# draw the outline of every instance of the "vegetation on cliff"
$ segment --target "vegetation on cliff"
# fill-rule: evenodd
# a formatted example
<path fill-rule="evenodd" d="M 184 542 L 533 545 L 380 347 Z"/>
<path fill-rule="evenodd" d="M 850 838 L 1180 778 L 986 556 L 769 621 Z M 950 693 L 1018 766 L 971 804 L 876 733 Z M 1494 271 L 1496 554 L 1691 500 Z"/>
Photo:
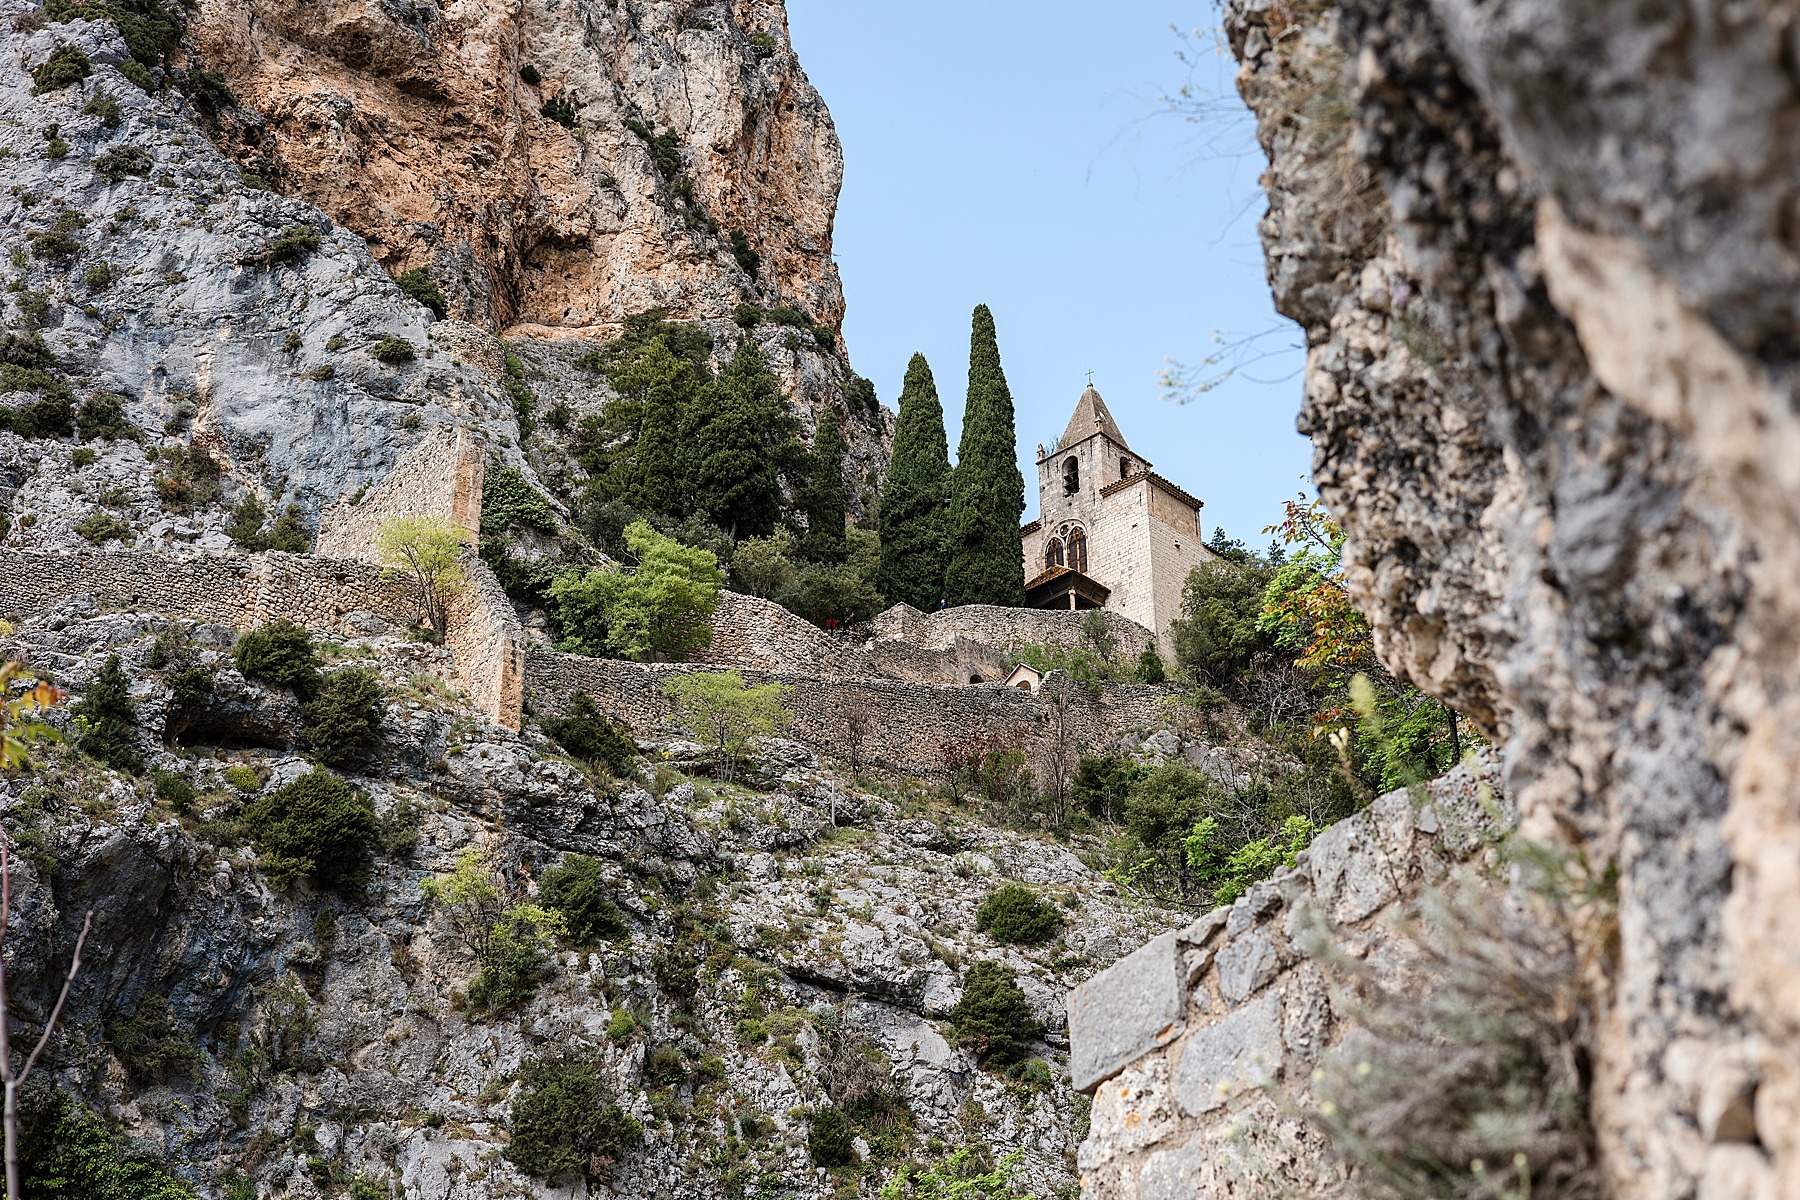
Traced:
<path fill-rule="evenodd" d="M 947 522 L 949 554 L 943 589 L 948 604 L 1024 605 L 1024 588 L 1019 520 L 1025 508 L 1024 480 L 1017 466 L 1014 405 L 1001 365 L 993 316 L 984 304 L 975 309 L 972 320 L 968 389 Z"/>

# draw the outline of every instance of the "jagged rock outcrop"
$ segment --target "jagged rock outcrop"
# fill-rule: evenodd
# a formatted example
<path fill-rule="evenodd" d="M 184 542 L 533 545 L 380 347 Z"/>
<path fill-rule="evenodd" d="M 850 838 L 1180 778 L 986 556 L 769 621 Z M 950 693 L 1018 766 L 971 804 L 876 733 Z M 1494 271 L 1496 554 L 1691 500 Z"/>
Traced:
<path fill-rule="evenodd" d="M 1617 880 L 1616 914 L 1573 918 L 1617 922 L 1587 974 L 1595 1015 L 1593 1108 L 1603 1166 L 1616 1196 L 1770 1197 L 1800 1193 L 1800 978 L 1791 955 L 1800 887 L 1793 702 L 1797 532 L 1793 392 L 1800 334 L 1793 303 L 1796 155 L 1787 132 L 1800 103 L 1791 61 L 1791 6 L 1686 7 L 1453 0 L 1311 4 L 1231 0 L 1225 22 L 1270 164 L 1263 234 L 1277 306 L 1306 327 L 1308 354 L 1302 428 L 1315 442 L 1315 480 L 1348 533 L 1349 581 L 1390 667 L 1478 720 L 1499 744 L 1525 836 Z"/>

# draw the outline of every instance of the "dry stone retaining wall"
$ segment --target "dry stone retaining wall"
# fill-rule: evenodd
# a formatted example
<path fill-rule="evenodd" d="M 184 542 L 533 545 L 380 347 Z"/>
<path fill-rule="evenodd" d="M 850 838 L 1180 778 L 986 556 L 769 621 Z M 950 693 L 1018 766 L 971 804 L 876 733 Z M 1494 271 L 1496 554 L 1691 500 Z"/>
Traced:
<path fill-rule="evenodd" d="M 1012 652 L 1024 645 L 1071 646 L 1081 642 L 1083 622 L 1091 613 L 1097 613 L 1117 642 L 1119 655 L 1135 660 L 1145 648 L 1155 644 L 1155 636 L 1150 630 L 1117 613 L 1105 610 L 1070 611 L 981 605 L 969 605 L 943 609 L 928 614 L 907 605 L 897 605 L 875 618 L 875 641 L 902 641 L 927 649 L 950 649 L 961 639 Z"/>
<path fill-rule="evenodd" d="M 1096 696 L 1054 674 L 1038 695 L 997 685 L 949 687 L 893 679 L 843 678 L 775 671 L 741 670 L 747 683 L 778 682 L 789 689 L 784 705 L 795 717 L 790 735 L 825 752 L 846 757 L 860 732 L 859 758 L 870 765 L 930 775 L 941 770 L 943 745 L 981 735 L 1019 739 L 1036 759 L 1054 752 L 1056 717 L 1060 714 L 1066 732 L 1061 739 L 1069 756 L 1081 745 L 1100 745 L 1125 730 L 1152 726 L 1166 689 L 1145 685 L 1112 685 Z M 662 684 L 677 674 L 719 669 L 715 664 L 644 664 L 571 655 L 532 648 L 527 657 L 527 693 L 536 712 L 559 712 L 577 690 L 589 694 L 599 707 L 644 736 L 666 730 L 670 714 Z"/>
<path fill-rule="evenodd" d="M 1460 767 L 1429 785 L 1425 798 L 1398 791 L 1319 834 L 1295 866 L 1181 930 L 1164 933 L 1072 991 L 1068 1004 L 1072 1083 L 1094 1095 L 1090 1131 L 1077 1156 L 1084 1200 L 1169 1200 L 1232 1195 L 1324 1195 L 1337 1178 L 1327 1147 L 1303 1119 L 1314 1064 L 1347 1033 L 1349 979 L 1333 963 L 1340 950 L 1364 962 L 1393 961 L 1392 919 L 1429 883 L 1489 845 L 1509 820 L 1494 799 L 1495 774 L 1491 762 Z"/>
<path fill-rule="evenodd" d="M 398 518 L 435 517 L 447 519 L 468 532 L 472 542 L 479 532 L 485 463 L 481 441 L 466 428 L 438 428 L 399 459 L 390 473 L 378 484 L 357 497 L 341 499 L 323 514 L 315 552 L 322 557 L 376 561 L 375 543 L 382 523 Z"/>

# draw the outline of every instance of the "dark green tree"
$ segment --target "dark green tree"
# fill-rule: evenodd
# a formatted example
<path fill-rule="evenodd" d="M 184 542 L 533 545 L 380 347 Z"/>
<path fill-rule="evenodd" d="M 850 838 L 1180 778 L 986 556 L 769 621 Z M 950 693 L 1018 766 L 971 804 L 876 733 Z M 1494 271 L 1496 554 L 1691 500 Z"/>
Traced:
<path fill-rule="evenodd" d="M 847 557 L 846 526 L 847 491 L 843 476 L 843 464 L 847 448 L 841 432 L 840 420 L 834 411 L 828 410 L 820 417 L 812 451 L 808 456 L 805 481 L 797 498 L 806 522 L 806 530 L 800 545 L 801 556 L 818 563 L 841 563 Z"/>
<path fill-rule="evenodd" d="M 881 554 L 877 588 L 892 603 L 904 602 L 924 611 L 933 611 L 944 594 L 945 548 L 951 477 L 943 412 L 929 365 L 923 355 L 915 354 L 909 362 L 900 401 L 891 459 L 881 495 L 880 514 Z"/>
<path fill-rule="evenodd" d="M 951 604 L 1025 605 L 1019 520 L 1025 505 L 1024 480 L 1017 466 L 1014 405 L 1001 366 L 993 317 L 983 304 L 973 314 L 968 390 L 949 513 L 949 559 L 945 581 L 945 599 Z"/>
<path fill-rule="evenodd" d="M 129 695 L 129 680 L 123 670 L 120 657 L 115 654 L 108 658 L 73 711 L 78 721 L 77 745 L 84 752 L 113 767 L 134 773 L 143 769 L 143 758 L 136 745 L 131 730 L 136 720 L 136 707 Z"/>
<path fill-rule="evenodd" d="M 622 500 L 639 510 L 676 516 L 685 515 L 691 488 L 687 470 L 690 460 L 683 443 L 683 426 L 691 403 L 703 385 L 703 368 L 674 352 L 661 334 L 654 334 L 604 363 L 602 369 L 617 397 L 602 416 L 585 419 L 578 434 L 577 453 L 582 466 L 590 472 L 590 496 L 597 501 Z"/>
<path fill-rule="evenodd" d="M 696 392 L 686 424 L 686 444 L 692 469 L 690 479 L 673 481 L 683 490 L 691 492 L 691 507 L 734 538 L 768 535 L 780 519 L 782 498 L 780 483 L 783 469 L 791 465 L 795 457 L 794 423 L 787 411 L 779 383 L 755 342 L 746 339 L 715 380 Z"/>

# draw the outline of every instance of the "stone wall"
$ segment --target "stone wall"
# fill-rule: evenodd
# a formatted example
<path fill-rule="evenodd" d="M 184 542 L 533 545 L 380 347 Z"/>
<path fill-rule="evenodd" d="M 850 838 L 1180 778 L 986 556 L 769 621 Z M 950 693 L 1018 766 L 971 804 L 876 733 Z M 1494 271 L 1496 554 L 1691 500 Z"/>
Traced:
<path fill-rule="evenodd" d="M 481 440 L 465 428 L 442 427 L 435 430 L 398 460 L 390 474 L 359 496 L 342 498 L 323 513 L 315 552 L 322 557 L 379 562 L 374 546 L 381 525 L 391 519 L 413 517 L 446 518 L 467 532 L 472 543 L 479 532 L 485 462 Z"/>
<path fill-rule="evenodd" d="M 1103 744 L 1124 730 L 1150 728 L 1167 689 L 1145 685 L 1112 685 L 1096 696 L 1054 674 L 1037 695 L 1005 686 L 941 686 L 891 679 L 832 677 L 786 672 L 742 670 L 747 683 L 780 683 L 789 689 L 785 705 L 795 718 L 789 735 L 826 753 L 847 759 L 860 738 L 859 757 L 867 764 L 931 776 L 942 770 L 942 745 L 983 735 L 1020 741 L 1040 764 L 1060 742 L 1070 762 L 1078 746 Z M 560 712 L 574 691 L 586 692 L 599 707 L 643 736 L 668 732 L 669 706 L 661 687 L 677 674 L 719 669 L 713 664 L 645 664 L 570 655 L 533 648 L 526 659 L 526 692 L 535 713 Z"/>
<path fill-rule="evenodd" d="M 1424 798 L 1397 791 L 1319 834 L 1293 867 L 1181 930 L 1164 933 L 1071 992 L 1068 1004 L 1072 1083 L 1095 1096 L 1089 1134 L 1077 1156 L 1084 1197 L 1174 1200 L 1200 1196 L 1326 1195 L 1338 1178 L 1327 1148 L 1306 1121 L 1315 1064 L 1352 1029 L 1345 958 L 1394 971 L 1405 956 L 1392 931 L 1394 918 L 1455 863 L 1482 855 L 1511 819 L 1495 798 L 1496 772 L 1491 762 L 1457 768 L 1428 787 Z"/>
<path fill-rule="evenodd" d="M 1070 646 L 1082 640 L 1082 624 L 1088 613 L 985 605 L 971 605 L 942 609 L 928 614 L 907 605 L 896 605 L 874 619 L 875 641 L 903 641 L 928 649 L 952 649 L 959 638 L 1011 652 L 1026 644 Z M 1118 613 L 1096 609 L 1117 642 L 1120 656 L 1134 659 L 1155 640 L 1150 630 Z"/>
<path fill-rule="evenodd" d="M 417 620 L 420 610 L 415 587 L 366 562 L 271 552 L 248 556 L 179 555 L 133 550 L 95 550 L 64 554 L 0 550 L 0 616 L 21 617 L 42 612 L 63 600 L 85 595 L 106 609 L 145 612 L 248 629 L 275 619 L 287 619 L 315 631 L 342 634 L 350 614 L 367 613 L 400 626 Z M 524 671 L 523 632 L 496 579 L 471 553 L 464 563 L 470 586 L 452 603 L 447 643 L 456 661 L 457 683 L 488 718 L 516 730 L 521 720 Z"/>

